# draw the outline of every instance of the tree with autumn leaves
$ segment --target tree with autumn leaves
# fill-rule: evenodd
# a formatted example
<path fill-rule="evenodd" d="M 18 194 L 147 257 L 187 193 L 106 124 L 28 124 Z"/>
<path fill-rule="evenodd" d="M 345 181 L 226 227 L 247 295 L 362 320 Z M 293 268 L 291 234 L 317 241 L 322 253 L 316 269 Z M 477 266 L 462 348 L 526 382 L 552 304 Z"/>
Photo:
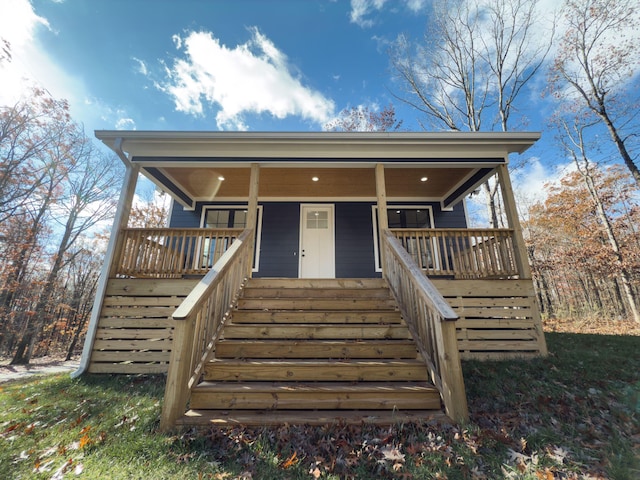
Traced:
<path fill-rule="evenodd" d="M 601 166 L 593 164 L 589 166 L 592 188 L 585 183 L 584 172 L 576 169 L 565 174 L 559 182 L 546 186 L 547 198 L 529 207 L 523 223 L 530 261 L 541 307 L 546 315 L 561 318 L 568 316 L 579 317 L 600 316 L 619 319 L 634 318 L 640 280 L 640 200 L 633 178 L 621 165 Z M 625 294 L 624 278 L 620 271 L 627 271 L 632 297 Z M 600 210 L 605 210 L 610 229 L 608 234 Z M 615 237 L 617 249 L 612 246 L 610 235 Z M 594 190 L 598 198 L 594 198 Z"/>
<path fill-rule="evenodd" d="M 111 219 L 118 194 L 119 164 L 95 148 L 80 126 L 71 119 L 67 102 L 54 99 L 44 90 L 33 88 L 28 96 L 10 106 L 0 108 L 0 229 L 2 265 L 0 272 L 0 351 L 5 355 L 11 355 L 13 364 L 26 364 L 36 354 L 51 346 L 52 339 L 64 336 L 76 338 L 84 320 L 78 318 L 79 312 L 87 313 L 87 306 L 93 300 L 90 286 L 96 277 L 99 252 L 88 245 L 91 231 Z M 87 266 L 92 266 L 91 273 L 87 272 Z"/>

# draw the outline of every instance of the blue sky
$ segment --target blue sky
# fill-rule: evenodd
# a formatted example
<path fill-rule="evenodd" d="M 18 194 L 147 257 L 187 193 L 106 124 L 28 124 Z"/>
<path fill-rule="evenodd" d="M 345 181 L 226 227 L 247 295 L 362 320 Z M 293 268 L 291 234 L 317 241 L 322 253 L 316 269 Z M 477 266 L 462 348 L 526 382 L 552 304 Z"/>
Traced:
<path fill-rule="evenodd" d="M 364 1 L 360 2 L 321 0 L 64 0 L 32 0 L 32 18 L 21 21 L 31 27 L 30 47 L 39 50 L 38 63 L 20 58 L 17 45 L 15 62 L 23 62 L 29 76 L 49 88 L 53 95 L 70 99 L 75 119 L 85 123 L 87 129 L 105 128 L 226 130 L 319 130 L 343 108 L 365 105 L 375 109 L 394 102 L 406 128 L 418 129 L 414 112 L 394 101 L 390 91 L 397 90 L 390 75 L 387 48 L 399 33 L 407 32 L 418 38 L 423 34 L 428 14 L 428 2 L 423 0 Z M 4 9 L 18 18 L 18 10 L 27 10 L 28 0 L 3 0 Z"/>
<path fill-rule="evenodd" d="M 69 99 L 74 119 L 84 125 L 89 136 L 96 129 L 306 131 L 318 131 L 343 109 L 362 106 L 375 110 L 392 103 L 406 130 L 420 130 L 418 113 L 393 97 L 401 89 L 392 76 L 387 49 L 400 33 L 417 40 L 423 37 L 430 13 L 430 0 L 0 0 L 0 37 L 11 42 L 12 61 L 0 63 L 0 104 L 12 104 L 27 84 L 36 83 L 46 88 L 54 97 Z M 545 123 L 551 104 L 541 98 L 542 78 L 521 98 L 524 108 L 518 112 L 523 129 L 543 132 L 543 139 L 527 153 L 531 164 L 515 176 L 520 191 L 540 192 L 543 182 L 557 177 L 568 165 L 554 145 L 554 136 Z M 553 8 L 557 0 L 540 0 L 543 8 Z"/>

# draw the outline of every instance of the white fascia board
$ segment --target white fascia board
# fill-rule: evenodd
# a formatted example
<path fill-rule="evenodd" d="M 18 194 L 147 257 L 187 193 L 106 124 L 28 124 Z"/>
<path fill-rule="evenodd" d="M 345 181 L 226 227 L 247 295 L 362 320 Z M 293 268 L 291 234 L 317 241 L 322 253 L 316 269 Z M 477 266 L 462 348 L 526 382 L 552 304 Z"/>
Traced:
<path fill-rule="evenodd" d="M 421 133 L 401 132 L 386 133 L 340 132 L 191 132 L 155 131 L 117 131 L 98 130 L 95 136 L 114 150 L 117 139 L 122 139 L 122 148 L 131 157 L 207 157 L 240 158 L 377 158 L 489 158 L 504 157 L 509 153 L 521 153 L 532 145 L 541 135 L 537 132 L 425 132 Z"/>

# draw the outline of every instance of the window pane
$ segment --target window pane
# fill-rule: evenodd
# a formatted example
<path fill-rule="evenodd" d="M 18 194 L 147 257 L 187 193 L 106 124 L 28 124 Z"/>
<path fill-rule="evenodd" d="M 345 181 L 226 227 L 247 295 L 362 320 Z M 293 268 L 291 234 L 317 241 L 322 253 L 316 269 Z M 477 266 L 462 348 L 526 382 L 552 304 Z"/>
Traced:
<path fill-rule="evenodd" d="M 431 228 L 429 210 L 425 208 L 421 209 L 406 208 L 400 209 L 394 208 L 396 209 L 390 208 L 388 211 L 388 222 L 389 228 L 406 228 L 410 229 L 425 228 Z"/>
<path fill-rule="evenodd" d="M 206 228 L 244 228 L 246 225 L 247 211 L 244 209 L 207 209 L 205 225 Z"/>
<path fill-rule="evenodd" d="M 229 210 L 208 210 L 206 220 L 206 228 L 227 228 L 229 220 Z"/>
<path fill-rule="evenodd" d="M 235 210 L 234 213 L 234 218 L 232 227 L 235 228 L 244 228 L 246 225 L 247 211 L 245 210 Z"/>

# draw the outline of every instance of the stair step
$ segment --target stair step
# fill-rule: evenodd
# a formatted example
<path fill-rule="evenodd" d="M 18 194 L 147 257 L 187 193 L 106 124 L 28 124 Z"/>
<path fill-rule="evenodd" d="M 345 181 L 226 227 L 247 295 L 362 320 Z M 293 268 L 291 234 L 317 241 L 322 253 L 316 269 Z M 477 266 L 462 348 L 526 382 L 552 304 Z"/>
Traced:
<path fill-rule="evenodd" d="M 304 288 L 257 288 L 251 285 L 243 289 L 242 298 L 263 299 L 297 299 L 301 298 L 316 299 L 386 299 L 390 299 L 390 293 L 388 288 L 320 288 L 316 289 Z"/>
<path fill-rule="evenodd" d="M 316 310 L 312 311 L 274 310 L 263 311 L 259 310 L 237 310 L 233 312 L 233 323 L 237 324 L 242 323 L 294 323 L 298 324 L 307 323 L 332 324 L 360 324 L 364 323 L 379 324 L 395 324 L 403 322 L 399 311 L 392 310 L 378 311 L 368 311 L 364 310 L 358 311 L 324 311 Z"/>
<path fill-rule="evenodd" d="M 324 410 L 351 409 L 375 410 L 380 409 L 437 409 L 441 407 L 439 394 L 436 388 L 427 382 L 394 383 L 331 383 L 323 382 L 311 383 L 231 382 L 224 383 L 204 382 L 193 389 L 190 404 L 193 409 L 310 409 Z"/>
<path fill-rule="evenodd" d="M 232 322 L 224 326 L 223 338 L 228 339 L 265 339 L 269 338 L 274 339 L 410 339 L 411 336 L 407 327 L 403 325 L 371 325 L 367 324 L 354 326 L 350 325 L 334 325 L 278 324 L 236 324 Z"/>
<path fill-rule="evenodd" d="M 252 278 L 246 287 L 252 288 L 307 289 L 324 289 L 329 288 L 342 289 L 388 288 L 387 282 L 381 278 L 346 278 L 324 279 L 303 279 L 281 278 Z"/>
<path fill-rule="evenodd" d="M 382 299 L 374 298 L 370 299 L 366 298 L 350 298 L 346 299 L 336 298 L 297 298 L 289 299 L 267 298 L 258 299 L 252 298 L 239 298 L 237 310 L 262 310 L 266 311 L 273 310 L 320 310 L 324 311 L 347 310 L 385 310 L 396 311 L 395 301 L 387 297 Z"/>
<path fill-rule="evenodd" d="M 216 358 L 318 358 L 383 359 L 417 358 L 416 344 L 411 340 L 378 340 L 356 341 L 304 340 L 269 340 L 221 339 L 216 346 Z"/>
<path fill-rule="evenodd" d="M 368 410 L 364 411 L 352 410 L 288 410 L 284 411 L 262 410 L 188 410 L 185 415 L 177 420 L 177 425 L 202 426 L 235 426 L 239 425 L 254 426 L 271 426 L 287 424 L 292 425 L 330 425 L 335 424 L 360 425 L 364 423 L 376 425 L 392 425 L 406 423 L 422 423 L 427 422 L 450 423 L 450 421 L 441 410 L 413 410 L 409 411 L 389 410 Z"/>
<path fill-rule="evenodd" d="M 391 360 L 294 360 L 247 360 L 215 359 L 205 365 L 204 377 L 206 381 L 338 381 L 427 381 L 427 371 L 423 362 L 417 359 Z"/>

